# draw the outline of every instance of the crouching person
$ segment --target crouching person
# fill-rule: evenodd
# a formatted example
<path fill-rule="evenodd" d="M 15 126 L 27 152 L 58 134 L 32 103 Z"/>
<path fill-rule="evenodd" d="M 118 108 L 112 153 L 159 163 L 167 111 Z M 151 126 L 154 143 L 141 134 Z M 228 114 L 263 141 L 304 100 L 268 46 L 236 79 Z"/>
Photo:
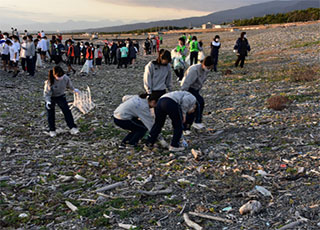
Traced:
<path fill-rule="evenodd" d="M 174 128 L 173 136 L 169 150 L 172 151 L 183 151 L 184 147 L 180 146 L 180 140 L 182 135 L 183 129 L 183 125 L 186 120 L 186 115 L 194 113 L 196 108 L 196 98 L 190 93 L 186 91 L 175 91 L 168 93 L 164 94 L 159 100 L 156 107 L 155 112 L 155 122 L 150 132 L 150 135 L 147 142 L 149 145 L 153 145 L 156 141 L 165 123 L 167 115 L 169 116 L 172 122 L 173 130 Z"/>
<path fill-rule="evenodd" d="M 52 138 L 56 136 L 55 118 L 55 105 L 58 104 L 64 115 L 67 124 L 70 129 L 70 133 L 73 135 L 80 133 L 75 124 L 73 117 L 68 105 L 65 94 L 66 89 L 68 88 L 72 90 L 76 93 L 80 91 L 74 88 L 70 79 L 64 72 L 62 68 L 56 65 L 53 69 L 49 71 L 49 75 L 48 79 L 45 83 L 44 92 L 45 102 L 45 106 L 47 111 L 49 127 L 50 131 L 49 134 Z"/>
<path fill-rule="evenodd" d="M 155 107 L 157 103 L 157 99 L 153 95 L 143 94 L 142 95 L 126 96 L 123 99 L 124 102 L 118 106 L 113 115 L 114 119 L 114 123 L 118 126 L 126 130 L 130 131 L 128 135 L 121 141 L 120 147 L 124 147 L 127 143 L 128 144 L 135 147 L 138 143 L 141 138 L 145 135 L 148 130 L 150 131 L 154 122 L 150 109 Z"/>

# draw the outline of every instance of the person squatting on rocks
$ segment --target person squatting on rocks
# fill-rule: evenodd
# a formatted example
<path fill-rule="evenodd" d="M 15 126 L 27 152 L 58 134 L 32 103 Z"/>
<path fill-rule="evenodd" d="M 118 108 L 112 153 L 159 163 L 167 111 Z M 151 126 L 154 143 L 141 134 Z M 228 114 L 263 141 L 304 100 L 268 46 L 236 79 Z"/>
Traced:
<path fill-rule="evenodd" d="M 185 62 L 187 54 L 187 49 L 185 45 L 185 39 L 182 37 L 180 37 L 178 41 L 178 45 L 175 49 L 175 51 L 179 53 L 182 57 L 183 62 Z M 180 66 L 179 64 L 179 68 L 174 68 L 174 71 L 178 79 L 178 81 L 181 81 L 183 79 L 185 68 L 185 64 L 183 63 L 182 62 Z"/>
<path fill-rule="evenodd" d="M 202 47 L 200 46 L 196 36 L 194 36 L 193 35 L 192 40 L 189 45 L 190 53 L 190 66 L 194 65 L 192 64 L 197 64 L 198 62 L 198 57 L 199 51 L 202 51 Z"/>
<path fill-rule="evenodd" d="M 163 95 L 159 100 L 155 109 L 155 122 L 151 130 L 147 141 L 147 145 L 151 146 L 156 142 L 159 135 L 165 123 L 167 116 L 171 119 L 173 128 L 173 136 L 169 147 L 169 151 L 183 151 L 184 147 L 180 145 L 180 140 L 182 136 L 184 125 L 186 121 L 186 115 L 195 113 L 196 105 L 196 99 L 191 93 L 184 91 L 175 91 Z"/>
<path fill-rule="evenodd" d="M 246 36 L 246 32 L 242 32 L 239 38 L 238 38 L 234 47 L 234 52 L 236 52 L 238 57 L 235 63 L 235 67 L 238 67 L 240 61 L 240 67 L 242 68 L 244 67 L 245 57 L 247 56 L 251 49 L 248 41 Z"/>
<path fill-rule="evenodd" d="M 157 98 L 153 95 L 143 94 L 142 95 L 126 96 L 123 97 L 123 103 L 119 105 L 113 114 L 114 119 L 114 123 L 118 126 L 126 130 L 130 131 L 128 135 L 123 139 L 120 146 L 123 147 L 127 144 L 132 146 L 136 146 L 141 138 L 145 135 L 147 131 L 150 131 L 154 122 L 150 109 L 155 107 L 157 102 Z"/>
<path fill-rule="evenodd" d="M 158 99 L 167 92 L 166 91 L 166 90 L 171 91 L 172 87 L 172 81 L 171 68 L 169 63 L 171 62 L 171 53 L 167 50 L 161 49 L 158 55 L 158 57 L 156 61 L 151 61 L 145 66 L 144 79 L 144 87 L 146 91 L 147 94 L 151 94 L 156 96 L 157 100 Z"/>
<path fill-rule="evenodd" d="M 211 57 L 213 58 L 213 62 L 214 66 L 213 68 L 216 73 L 217 71 L 218 60 L 219 54 L 219 50 L 221 46 L 220 40 L 220 36 L 218 35 L 216 35 L 211 43 Z"/>
<path fill-rule="evenodd" d="M 56 136 L 55 115 L 55 107 L 56 103 L 59 106 L 63 113 L 67 124 L 70 129 L 70 133 L 73 135 L 78 134 L 79 132 L 73 118 L 72 114 L 70 110 L 66 99 L 65 92 L 67 88 L 71 89 L 75 93 L 79 93 L 79 90 L 74 88 L 70 79 L 64 72 L 60 66 L 56 66 L 51 70 L 49 72 L 48 81 L 45 81 L 44 91 L 45 107 L 47 111 L 48 122 L 50 131 L 49 134 L 52 138 Z"/>
<path fill-rule="evenodd" d="M 206 128 L 202 122 L 202 117 L 205 103 L 203 98 L 200 94 L 200 91 L 204 84 L 207 78 L 207 74 L 212 70 L 213 66 L 213 60 L 211 56 L 207 56 L 201 64 L 197 64 L 189 67 L 181 83 L 181 90 L 190 92 L 197 100 L 197 106 L 195 114 L 188 114 L 185 128 L 186 130 L 190 130 L 191 124 L 194 128 L 199 129 Z M 195 124 L 192 123 L 195 118 Z"/>

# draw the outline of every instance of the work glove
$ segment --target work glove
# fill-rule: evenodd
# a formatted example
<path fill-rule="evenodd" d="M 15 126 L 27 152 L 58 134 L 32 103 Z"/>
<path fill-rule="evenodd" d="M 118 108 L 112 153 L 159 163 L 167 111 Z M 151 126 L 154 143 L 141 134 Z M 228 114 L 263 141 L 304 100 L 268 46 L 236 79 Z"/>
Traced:
<path fill-rule="evenodd" d="M 80 93 L 80 90 L 79 89 L 74 89 L 74 93 L 78 93 L 76 94 Z"/>
<path fill-rule="evenodd" d="M 50 108 L 51 102 L 47 101 L 45 105 L 48 110 L 52 109 Z"/>

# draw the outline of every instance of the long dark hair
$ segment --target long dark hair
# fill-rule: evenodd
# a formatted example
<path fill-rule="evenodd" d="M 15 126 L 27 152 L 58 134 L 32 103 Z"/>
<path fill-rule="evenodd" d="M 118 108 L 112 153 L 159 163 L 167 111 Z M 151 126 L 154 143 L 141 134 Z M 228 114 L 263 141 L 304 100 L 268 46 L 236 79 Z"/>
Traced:
<path fill-rule="evenodd" d="M 171 54 L 168 50 L 162 49 L 159 51 L 158 57 L 156 61 L 156 64 L 161 65 L 161 60 L 167 60 L 169 64 L 172 61 Z"/>
<path fill-rule="evenodd" d="M 54 82 L 53 70 L 49 70 L 48 77 L 48 81 L 50 86 L 51 86 L 55 83 Z"/>
<path fill-rule="evenodd" d="M 60 66 L 55 66 L 53 69 L 53 74 L 58 75 L 58 77 L 62 77 L 65 73 L 63 70 Z"/>
<path fill-rule="evenodd" d="M 152 94 L 145 93 L 143 93 L 138 96 L 143 99 L 147 99 L 149 102 L 155 100 L 157 103 L 158 99 L 158 96 L 154 94 L 150 93 Z"/>

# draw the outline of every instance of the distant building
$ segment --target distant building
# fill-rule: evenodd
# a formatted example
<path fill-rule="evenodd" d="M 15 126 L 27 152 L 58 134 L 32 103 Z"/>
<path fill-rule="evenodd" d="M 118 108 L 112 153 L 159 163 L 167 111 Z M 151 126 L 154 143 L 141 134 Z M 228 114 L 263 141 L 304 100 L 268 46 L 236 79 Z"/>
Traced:
<path fill-rule="evenodd" d="M 207 23 L 202 25 L 202 29 L 212 29 L 212 23 L 210 22 Z"/>

